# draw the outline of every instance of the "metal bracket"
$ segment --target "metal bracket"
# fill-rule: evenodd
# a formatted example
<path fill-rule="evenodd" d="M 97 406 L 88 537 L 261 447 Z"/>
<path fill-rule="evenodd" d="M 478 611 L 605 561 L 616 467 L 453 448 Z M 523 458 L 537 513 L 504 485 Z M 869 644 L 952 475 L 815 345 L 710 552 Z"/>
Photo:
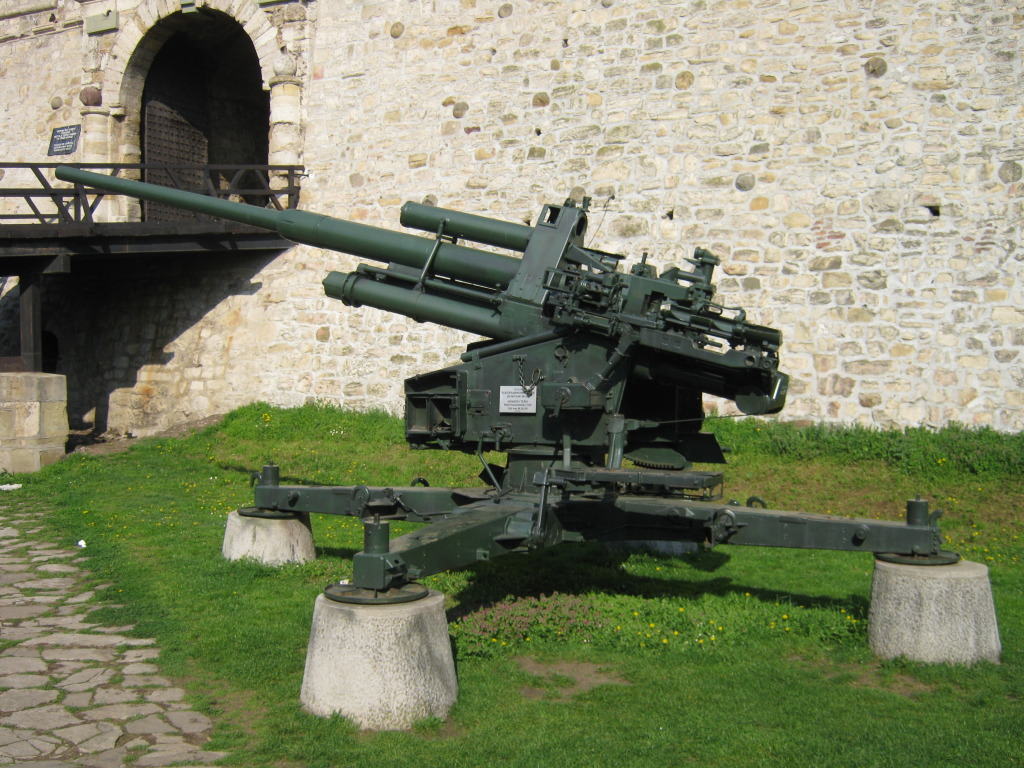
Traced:
<path fill-rule="evenodd" d="M 736 516 L 731 510 L 723 509 L 714 512 L 704 525 L 708 532 L 707 541 L 707 548 L 711 549 L 718 544 L 725 542 L 745 525 L 737 522 Z"/>
<path fill-rule="evenodd" d="M 531 535 L 532 540 L 543 541 L 545 533 L 546 517 L 548 509 L 548 492 L 550 487 L 563 488 L 566 483 L 564 479 L 552 475 L 552 467 L 546 467 L 540 477 L 534 477 L 534 483 L 540 487 L 540 494 L 538 502 L 538 510 Z"/>
<path fill-rule="evenodd" d="M 294 519 L 298 517 L 300 513 L 288 511 L 266 509 L 257 507 L 245 507 L 237 510 L 239 515 L 243 517 L 247 517 L 276 520 L 283 520 Z"/>
<path fill-rule="evenodd" d="M 337 583 L 328 585 L 324 590 L 324 594 L 328 599 L 338 602 L 353 604 L 374 605 L 383 605 L 410 602 L 424 598 L 429 594 L 429 590 L 423 585 L 413 582 L 408 583 L 382 591 L 361 588 L 354 585 Z"/>
<path fill-rule="evenodd" d="M 892 553 L 876 553 L 876 559 L 886 562 L 899 564 L 925 566 L 948 565 L 955 564 L 961 559 L 959 554 L 951 551 L 941 550 L 933 554 L 921 555 L 907 555 Z"/>
<path fill-rule="evenodd" d="M 272 462 L 263 466 L 260 472 L 253 471 L 250 475 L 250 487 L 257 485 L 268 486 L 280 486 L 280 467 Z"/>
<path fill-rule="evenodd" d="M 422 291 L 426 280 L 432 273 L 432 266 L 438 253 L 442 243 L 448 242 L 453 244 L 457 242 L 457 238 L 445 236 L 444 231 L 447 220 L 443 218 L 439 221 L 436 234 L 436 238 L 430 253 L 423 266 L 415 285 L 416 290 Z"/>

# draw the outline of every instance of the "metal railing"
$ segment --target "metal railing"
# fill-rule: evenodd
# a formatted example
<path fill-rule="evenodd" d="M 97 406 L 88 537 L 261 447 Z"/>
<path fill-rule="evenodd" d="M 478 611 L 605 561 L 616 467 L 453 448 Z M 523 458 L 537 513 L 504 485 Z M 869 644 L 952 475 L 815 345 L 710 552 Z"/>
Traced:
<path fill-rule="evenodd" d="M 167 186 L 225 199 L 235 199 L 281 210 L 297 208 L 300 190 L 299 181 L 305 171 L 302 166 L 280 165 L 209 164 L 200 165 L 65 163 L 76 167 L 130 177 L 159 177 L 159 182 Z M 0 223 L 41 224 L 95 224 L 94 217 L 106 193 L 80 184 L 66 185 L 52 181 L 52 170 L 63 163 L 0 163 Z M 21 186 L 4 186 L 7 177 Z"/>

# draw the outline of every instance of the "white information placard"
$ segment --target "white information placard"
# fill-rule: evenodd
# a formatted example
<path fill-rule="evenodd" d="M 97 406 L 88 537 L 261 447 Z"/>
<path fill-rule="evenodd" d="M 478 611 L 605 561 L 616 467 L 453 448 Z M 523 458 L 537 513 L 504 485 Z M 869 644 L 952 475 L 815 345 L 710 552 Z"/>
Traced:
<path fill-rule="evenodd" d="M 499 398 L 499 413 L 537 413 L 537 395 L 536 390 L 527 395 L 522 386 L 516 385 L 512 386 L 501 386 Z"/>

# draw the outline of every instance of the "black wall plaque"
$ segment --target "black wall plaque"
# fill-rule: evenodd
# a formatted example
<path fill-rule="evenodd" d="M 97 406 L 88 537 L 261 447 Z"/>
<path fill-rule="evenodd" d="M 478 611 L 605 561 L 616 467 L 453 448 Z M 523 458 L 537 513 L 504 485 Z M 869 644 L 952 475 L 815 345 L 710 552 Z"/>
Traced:
<path fill-rule="evenodd" d="M 52 132 L 47 156 L 72 154 L 76 151 L 81 129 L 81 125 L 75 125 L 55 128 Z"/>

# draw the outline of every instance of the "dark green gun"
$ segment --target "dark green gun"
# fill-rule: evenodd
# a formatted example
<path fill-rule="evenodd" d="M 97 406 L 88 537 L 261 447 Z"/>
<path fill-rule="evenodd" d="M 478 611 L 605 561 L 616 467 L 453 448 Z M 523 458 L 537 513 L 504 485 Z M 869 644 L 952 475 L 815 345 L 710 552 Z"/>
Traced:
<path fill-rule="evenodd" d="M 586 247 L 587 204 L 545 205 L 534 227 L 412 203 L 403 205 L 400 221 L 433 237 L 404 234 L 295 210 L 279 212 L 65 167 L 56 170 L 59 179 L 274 230 L 290 240 L 386 263 L 385 267 L 363 265 L 348 275 L 332 272 L 324 280 L 325 293 L 353 306 L 366 305 L 477 334 L 488 340 L 470 344 L 459 365 L 412 377 L 405 382 L 407 440 L 415 448 L 467 451 L 478 456 L 488 488 L 431 488 L 423 484 L 393 488 L 281 486 L 277 466 L 265 466 L 255 490 L 255 506 L 244 514 L 316 513 L 360 516 L 365 522 L 365 550 L 355 556 L 353 586 L 327 590 L 330 597 L 347 600 L 403 599 L 418 594 L 408 583 L 423 576 L 513 552 L 524 552 L 570 540 L 661 540 L 888 552 L 907 562 L 951 562 L 957 556 L 942 552 L 937 519 L 924 502 L 908 502 L 906 524 L 768 510 L 756 501 L 722 503 L 722 473 L 692 469 L 692 463 L 725 463 L 714 435 L 702 432 L 704 393 L 730 399 L 745 414 L 775 414 L 784 406 L 789 378 L 778 370 L 781 332 L 747 322 L 744 310 L 715 303 L 712 276 L 719 259 L 698 247 L 687 269 L 671 267 L 660 274 L 644 260 L 621 272 L 622 257 Z M 389 541 L 388 519 L 430 523 L 413 533 Z M 484 459 L 485 451 L 504 452 L 506 464 L 498 468 Z M 508 255 L 463 245 L 462 241 L 513 251 Z"/>

